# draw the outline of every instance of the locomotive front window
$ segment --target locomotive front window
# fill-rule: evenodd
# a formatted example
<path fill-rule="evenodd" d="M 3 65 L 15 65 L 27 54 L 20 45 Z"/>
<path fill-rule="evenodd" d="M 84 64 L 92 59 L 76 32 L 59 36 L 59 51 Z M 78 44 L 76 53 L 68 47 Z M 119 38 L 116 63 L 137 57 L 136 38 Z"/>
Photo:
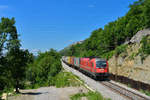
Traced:
<path fill-rule="evenodd" d="M 105 68 L 107 66 L 106 61 L 97 61 L 96 64 L 96 68 Z"/>

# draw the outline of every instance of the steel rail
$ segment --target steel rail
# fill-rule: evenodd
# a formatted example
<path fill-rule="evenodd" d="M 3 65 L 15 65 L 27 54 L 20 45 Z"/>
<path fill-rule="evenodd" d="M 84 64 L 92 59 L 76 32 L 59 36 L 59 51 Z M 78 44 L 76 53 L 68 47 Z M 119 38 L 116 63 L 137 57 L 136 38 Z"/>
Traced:
<path fill-rule="evenodd" d="M 139 94 L 136 93 L 125 88 L 113 83 L 109 81 L 104 81 L 99 83 L 107 87 L 116 92 L 130 100 L 150 100 L 150 98 L 148 98 Z"/>

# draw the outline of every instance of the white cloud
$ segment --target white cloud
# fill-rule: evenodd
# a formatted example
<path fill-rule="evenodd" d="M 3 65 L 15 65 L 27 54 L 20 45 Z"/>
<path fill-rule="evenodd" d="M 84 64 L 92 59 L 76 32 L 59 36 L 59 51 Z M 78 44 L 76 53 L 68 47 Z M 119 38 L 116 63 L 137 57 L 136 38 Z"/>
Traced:
<path fill-rule="evenodd" d="M 36 57 L 40 51 L 39 49 L 29 49 L 21 47 L 21 49 L 26 50 L 27 50 L 31 53 L 33 53 Z"/>
<path fill-rule="evenodd" d="M 41 50 L 37 49 L 31 49 L 30 52 L 37 56 L 39 51 Z"/>
<path fill-rule="evenodd" d="M 96 6 L 93 4 L 87 6 L 90 8 L 94 8 Z"/>

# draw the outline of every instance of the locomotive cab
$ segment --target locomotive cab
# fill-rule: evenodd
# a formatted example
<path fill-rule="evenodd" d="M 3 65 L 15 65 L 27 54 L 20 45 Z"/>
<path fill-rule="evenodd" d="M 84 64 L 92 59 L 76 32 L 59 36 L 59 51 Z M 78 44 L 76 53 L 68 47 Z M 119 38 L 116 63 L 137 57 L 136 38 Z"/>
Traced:
<path fill-rule="evenodd" d="M 107 60 L 96 58 L 95 61 L 95 73 L 96 77 L 108 77 L 108 71 L 109 73 L 108 64 Z"/>

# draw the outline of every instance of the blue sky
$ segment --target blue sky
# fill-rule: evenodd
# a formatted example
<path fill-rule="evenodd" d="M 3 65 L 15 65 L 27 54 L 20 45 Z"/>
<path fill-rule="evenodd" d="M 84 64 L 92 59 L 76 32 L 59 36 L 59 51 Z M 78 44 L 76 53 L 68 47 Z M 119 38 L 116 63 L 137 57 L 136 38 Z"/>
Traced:
<path fill-rule="evenodd" d="M 98 28 L 103 27 L 109 22 L 116 20 L 119 17 L 121 17 L 125 15 L 129 9 L 128 6 L 137 0 L 0 0 L 0 17 L 15 17 L 16 21 L 16 25 L 20 36 L 22 47 L 23 48 L 29 49 L 30 51 L 35 52 L 38 50 L 45 51 L 51 49 L 49 48 L 53 48 L 57 50 L 60 50 L 72 43 L 78 41 L 83 40 L 89 37 L 92 31 Z"/>

